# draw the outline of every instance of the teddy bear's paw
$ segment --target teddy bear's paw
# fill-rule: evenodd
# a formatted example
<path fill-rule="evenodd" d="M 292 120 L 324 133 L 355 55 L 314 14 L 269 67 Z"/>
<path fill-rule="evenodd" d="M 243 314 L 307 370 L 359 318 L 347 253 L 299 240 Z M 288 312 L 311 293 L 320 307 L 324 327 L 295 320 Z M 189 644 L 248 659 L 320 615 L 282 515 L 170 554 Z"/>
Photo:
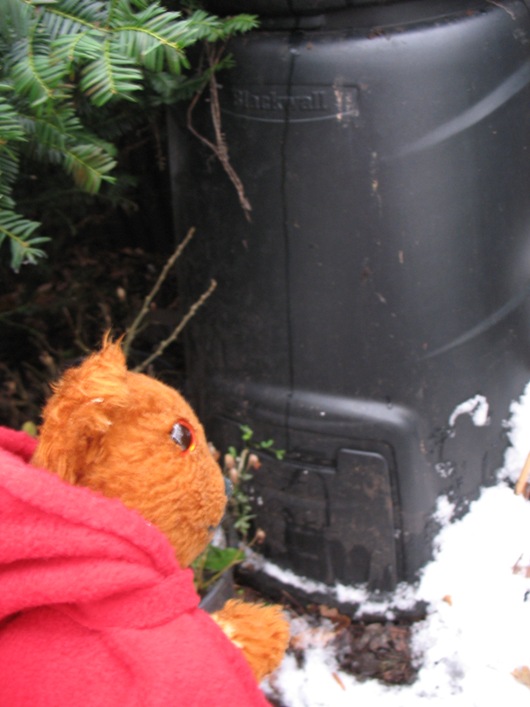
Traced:
<path fill-rule="evenodd" d="M 289 625 L 282 613 L 282 607 L 275 605 L 253 604 L 236 600 L 229 600 L 221 610 L 213 614 L 212 617 L 231 641 L 241 649 L 258 682 L 278 667 L 282 660 L 289 641 Z"/>

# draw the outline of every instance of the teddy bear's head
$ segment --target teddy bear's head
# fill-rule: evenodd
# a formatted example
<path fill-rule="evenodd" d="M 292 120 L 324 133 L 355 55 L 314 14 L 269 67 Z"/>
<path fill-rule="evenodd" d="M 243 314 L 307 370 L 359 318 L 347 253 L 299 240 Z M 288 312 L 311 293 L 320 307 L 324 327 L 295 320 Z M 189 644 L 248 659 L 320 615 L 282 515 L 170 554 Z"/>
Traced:
<path fill-rule="evenodd" d="M 86 486 L 107 496 L 119 498 L 127 506 L 141 513 L 146 520 L 157 526 L 169 539 L 182 566 L 187 566 L 206 546 L 213 530 L 220 522 L 224 512 L 226 498 L 223 476 L 208 447 L 203 429 L 193 411 L 177 391 L 148 376 L 127 370 L 124 354 L 119 345 L 106 340 L 102 349 L 85 360 L 79 367 L 68 370 L 54 388 L 54 393 L 45 407 L 38 448 L 32 462 L 56 473 L 69 483 Z"/>

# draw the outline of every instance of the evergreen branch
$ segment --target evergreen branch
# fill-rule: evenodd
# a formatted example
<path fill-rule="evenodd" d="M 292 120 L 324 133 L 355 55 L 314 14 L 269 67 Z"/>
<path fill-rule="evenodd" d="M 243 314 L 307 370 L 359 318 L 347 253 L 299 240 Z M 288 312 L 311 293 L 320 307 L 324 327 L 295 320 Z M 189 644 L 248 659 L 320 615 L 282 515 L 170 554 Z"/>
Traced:
<path fill-rule="evenodd" d="M 44 103 L 63 98 L 63 92 L 58 89 L 64 77 L 64 66 L 52 61 L 50 56 L 49 45 L 43 37 L 35 37 L 38 30 L 38 24 L 33 22 L 28 38 L 19 41 L 13 48 L 12 56 L 10 56 L 12 85 L 15 93 L 26 96 L 34 108 Z"/>
<path fill-rule="evenodd" d="M 41 225 L 39 223 L 28 220 L 10 210 L 0 209 L 0 246 L 7 237 L 9 239 L 11 247 L 11 267 L 17 273 L 22 265 L 28 263 L 34 264 L 37 260 L 45 255 L 43 251 L 35 246 L 49 239 L 42 237 L 32 237 L 33 232 Z"/>
<path fill-rule="evenodd" d="M 86 192 L 94 194 L 98 192 L 102 181 L 113 182 L 115 179 L 107 174 L 116 166 L 116 161 L 113 159 L 99 147 L 92 145 L 76 145 L 65 151 L 64 165 L 67 172 L 71 174 L 76 184 Z"/>
<path fill-rule="evenodd" d="M 60 164 L 81 188 L 91 193 L 98 192 L 103 181 L 112 181 L 110 173 L 116 164 L 114 146 L 98 138 L 95 133 L 105 134 L 105 124 L 117 103 L 126 101 L 137 102 L 134 115 L 144 115 L 159 103 L 187 99 L 193 89 L 202 88 L 219 66 L 211 64 L 201 76 L 187 76 L 185 70 L 190 67 L 186 49 L 200 41 L 215 42 L 255 26 L 255 18 L 247 14 L 224 20 L 197 9 L 188 15 L 166 9 L 163 0 L 0 0 L 0 203 L 2 228 L 0 241 L 10 240 L 12 266 L 18 269 L 23 262 L 34 262 L 43 252 L 37 247 L 41 240 L 32 233 L 39 225 L 17 214 L 13 193 L 19 173 L 19 156 Z M 242 197 L 243 192 L 230 165 L 218 122 L 214 120 L 216 132 L 214 147 Z M 211 87 L 212 102 L 216 104 L 215 87 Z M 93 133 L 86 125 L 95 125 Z"/>
<path fill-rule="evenodd" d="M 163 71 L 165 59 L 170 70 L 175 73 L 180 73 L 181 69 L 189 66 L 187 59 L 180 44 L 146 27 L 123 26 L 117 30 L 114 42 L 123 51 L 133 55 L 138 63 L 151 71 L 156 72 Z"/>
<path fill-rule="evenodd" d="M 27 135 L 30 139 L 23 149 L 41 161 L 55 163 L 63 163 L 74 177 L 77 184 L 86 190 L 85 183 L 92 186 L 87 190 L 92 192 L 95 185 L 100 183 L 103 176 L 115 166 L 115 149 L 113 145 L 102 140 L 85 129 L 71 107 L 64 106 L 60 113 L 51 113 L 41 116 L 23 115 L 21 119 Z M 83 178 L 81 172 L 85 160 L 90 166 L 90 170 Z M 78 147 L 82 147 L 82 159 L 74 152 Z M 94 170 L 100 172 L 99 180 L 90 173 Z"/>
<path fill-rule="evenodd" d="M 96 59 L 100 55 L 101 49 L 100 32 L 88 29 L 75 35 L 68 35 L 60 36 L 51 43 L 51 50 L 53 54 L 58 60 L 66 62 L 69 72 L 72 68 L 72 65 L 76 62 L 80 63 Z"/>
<path fill-rule="evenodd" d="M 19 174 L 19 160 L 18 151 L 5 147 L 0 147 L 0 208 L 7 210 L 13 210 L 15 205 L 12 196 L 13 187 Z"/>
<path fill-rule="evenodd" d="M 29 3 L 18 0 L 3 0 L 0 27 L 0 34 L 5 38 L 9 44 L 16 40 L 27 36 L 30 17 L 33 9 Z"/>
<path fill-rule="evenodd" d="M 119 97 L 128 100 L 136 100 L 132 94 L 142 88 L 141 82 L 143 78 L 142 73 L 133 65 L 133 61 L 129 58 L 119 54 L 112 48 L 109 39 L 103 45 L 100 56 L 84 68 L 80 84 L 81 88 L 95 106 L 103 106 L 111 100 Z"/>
<path fill-rule="evenodd" d="M 254 15 L 241 13 L 241 14 L 226 18 L 223 22 L 223 33 L 225 38 L 237 33 L 240 34 L 257 28 L 259 24 L 258 18 Z"/>
<path fill-rule="evenodd" d="M 71 106 L 63 106 L 59 113 L 54 111 L 41 115 L 35 116 L 29 112 L 20 112 L 20 120 L 26 134 L 31 141 L 46 148 L 52 148 L 63 149 L 70 137 L 77 141 L 81 138 L 86 138 L 86 132 Z"/>
<path fill-rule="evenodd" d="M 87 30 L 95 30 L 99 31 L 106 26 L 107 11 L 105 3 L 92 0 L 59 0 L 53 3 L 47 3 L 41 8 L 40 19 L 52 39 L 67 35 L 74 35 Z M 42 1 L 34 4 L 40 5 Z"/>
<path fill-rule="evenodd" d="M 21 141 L 25 139 L 24 131 L 19 121 L 18 113 L 13 105 L 8 102 L 4 97 L 0 96 L 0 145 L 4 144 L 8 141 Z"/>

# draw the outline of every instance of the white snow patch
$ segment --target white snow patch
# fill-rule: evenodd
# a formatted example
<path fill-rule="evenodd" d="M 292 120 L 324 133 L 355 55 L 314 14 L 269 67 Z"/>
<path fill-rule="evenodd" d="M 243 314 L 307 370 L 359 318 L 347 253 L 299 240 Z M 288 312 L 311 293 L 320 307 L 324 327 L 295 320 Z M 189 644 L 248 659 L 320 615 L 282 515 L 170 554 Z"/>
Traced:
<path fill-rule="evenodd" d="M 437 500 L 437 505 L 433 516 L 435 521 L 441 526 L 444 527 L 449 524 L 454 514 L 455 508 L 455 504 L 451 502 L 447 496 L 440 496 Z"/>
<path fill-rule="evenodd" d="M 321 582 L 309 579 L 305 577 L 297 575 L 290 570 L 281 568 L 277 565 L 265 559 L 260 555 L 247 548 L 245 550 L 246 558 L 245 563 L 254 569 L 261 571 L 285 585 L 291 586 L 303 590 L 308 593 L 316 594 L 329 591 L 329 587 L 325 584 Z"/>
<path fill-rule="evenodd" d="M 460 416 L 466 414 L 470 416 L 475 426 L 481 427 L 489 424 L 489 405 L 487 399 L 482 395 L 475 395 L 475 396 L 459 404 L 450 415 L 449 420 L 449 426 L 454 428 L 457 418 Z"/>
<path fill-rule="evenodd" d="M 453 462 L 449 461 L 439 462 L 435 464 L 435 469 L 437 473 L 438 473 L 440 477 L 445 479 L 450 477 L 454 473 L 455 469 Z"/>
<path fill-rule="evenodd" d="M 391 620 L 394 616 L 394 610 L 404 611 L 414 607 L 416 600 L 414 588 L 407 584 L 400 584 L 392 594 L 379 596 L 368 591 L 367 587 L 363 585 L 349 586 L 339 583 L 330 585 L 298 575 L 290 570 L 282 568 L 272 562 L 266 560 L 259 554 L 247 549 L 245 563 L 254 569 L 258 570 L 279 581 L 284 585 L 303 590 L 306 594 L 323 595 L 335 600 L 342 604 L 360 605 L 355 617 L 360 617 L 364 615 L 377 616 L 384 616 Z"/>
<path fill-rule="evenodd" d="M 510 407 L 510 419 L 504 424 L 508 431 L 508 437 L 511 446 L 507 450 L 505 455 L 504 464 L 499 474 L 499 479 L 506 479 L 515 483 L 518 478 L 527 457 L 530 451 L 530 383 L 529 383 L 520 399 L 513 402 Z"/>

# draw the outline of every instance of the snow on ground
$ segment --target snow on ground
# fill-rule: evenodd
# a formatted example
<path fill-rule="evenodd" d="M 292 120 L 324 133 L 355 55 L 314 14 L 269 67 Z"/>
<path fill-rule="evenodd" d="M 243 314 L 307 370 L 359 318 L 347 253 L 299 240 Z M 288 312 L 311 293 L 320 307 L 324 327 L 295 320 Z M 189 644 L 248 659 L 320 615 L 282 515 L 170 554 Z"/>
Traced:
<path fill-rule="evenodd" d="M 361 682 L 338 668 L 335 655 L 327 645 L 326 636 L 330 629 L 329 620 L 323 619 L 317 630 L 308 631 L 303 617 L 293 618 L 292 633 L 310 636 L 301 667 L 293 655 L 288 655 L 271 681 L 275 689 L 265 681 L 264 690 L 288 707 L 413 707 L 428 702 L 430 707 L 487 707 L 494 705 L 521 707 L 530 705 L 530 685 L 515 679 L 513 672 L 530 666 L 530 578 L 525 577 L 525 569 L 530 566 L 530 502 L 514 494 L 511 484 L 518 478 L 530 448 L 530 383 L 521 399 L 512 405 L 510 420 L 507 424 L 510 441 L 497 486 L 485 489 L 464 518 L 451 522 L 452 505 L 444 498 L 440 499 L 437 515 L 443 526 L 436 540 L 434 560 L 423 570 L 417 587 L 399 587 L 393 605 L 406 605 L 416 600 L 428 601 L 427 618 L 414 625 L 412 644 L 419 669 L 416 681 L 410 686 L 386 686 L 374 680 Z M 453 416 L 466 413 L 478 415 L 477 423 L 485 424 L 487 413 L 486 401 L 476 398 L 474 404 L 457 409 Z"/>

